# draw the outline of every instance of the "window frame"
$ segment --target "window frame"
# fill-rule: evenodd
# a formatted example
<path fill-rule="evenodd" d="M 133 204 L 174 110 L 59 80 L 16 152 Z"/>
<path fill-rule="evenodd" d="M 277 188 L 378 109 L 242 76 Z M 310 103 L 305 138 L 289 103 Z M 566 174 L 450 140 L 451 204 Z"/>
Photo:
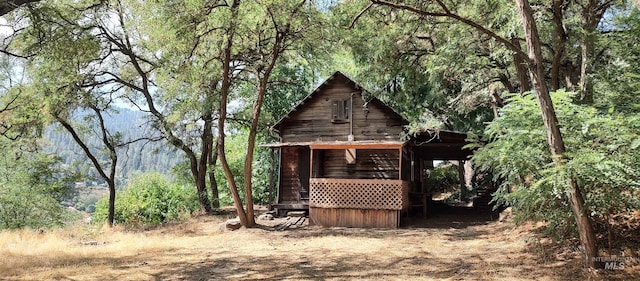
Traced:
<path fill-rule="evenodd" d="M 332 100 L 331 107 L 331 122 L 334 123 L 344 123 L 349 122 L 351 116 L 350 115 L 350 101 L 349 99 L 345 99 L 343 100 Z"/>

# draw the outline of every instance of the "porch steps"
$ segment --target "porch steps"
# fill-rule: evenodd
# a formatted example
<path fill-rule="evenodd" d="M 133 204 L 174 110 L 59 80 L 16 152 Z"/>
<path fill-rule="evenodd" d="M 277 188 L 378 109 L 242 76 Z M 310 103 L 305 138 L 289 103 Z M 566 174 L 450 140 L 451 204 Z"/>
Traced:
<path fill-rule="evenodd" d="M 280 231 L 284 231 L 284 230 L 300 228 L 304 226 L 304 224 L 307 220 L 308 219 L 304 216 L 298 217 L 294 217 L 290 216 L 285 219 L 285 221 L 275 226 L 275 230 Z"/>

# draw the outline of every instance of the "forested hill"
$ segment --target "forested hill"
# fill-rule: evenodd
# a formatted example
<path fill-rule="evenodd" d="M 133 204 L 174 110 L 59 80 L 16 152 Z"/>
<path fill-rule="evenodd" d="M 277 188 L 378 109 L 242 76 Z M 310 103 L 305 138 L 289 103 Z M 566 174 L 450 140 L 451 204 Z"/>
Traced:
<path fill-rule="evenodd" d="M 175 150 L 163 140 L 155 142 L 140 141 L 118 150 L 118 177 L 127 178 L 133 171 L 157 171 L 163 173 L 168 173 L 174 165 L 182 161 L 182 156 L 180 152 Z M 90 175 L 95 170 L 84 153 L 68 132 L 61 127 L 53 125 L 45 131 L 45 141 L 48 145 L 46 150 L 63 158 L 64 164 L 74 165 L 81 171 L 87 170 Z M 139 138 L 153 131 L 146 122 L 144 113 L 124 108 L 118 108 L 117 114 L 105 115 L 105 122 L 110 131 L 122 133 L 122 140 Z M 87 140 L 87 146 L 96 151 L 103 146 L 97 134 L 93 134 Z M 86 116 L 85 112 L 79 112 L 77 119 L 79 120 Z M 93 175 L 99 180 L 97 174 Z"/>

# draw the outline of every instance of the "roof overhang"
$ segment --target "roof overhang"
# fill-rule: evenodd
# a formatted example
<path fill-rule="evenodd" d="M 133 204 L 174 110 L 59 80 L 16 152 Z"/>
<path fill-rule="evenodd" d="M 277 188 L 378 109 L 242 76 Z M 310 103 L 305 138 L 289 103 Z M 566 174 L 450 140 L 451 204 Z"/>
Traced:
<path fill-rule="evenodd" d="M 335 141 L 331 142 L 285 142 L 260 145 L 266 147 L 278 147 L 301 146 L 307 146 L 313 149 L 399 149 L 408 143 L 405 141 Z"/>
<path fill-rule="evenodd" d="M 473 153 L 473 150 L 464 147 L 469 143 L 467 140 L 467 133 L 443 130 L 426 130 L 413 136 L 413 139 L 415 144 L 413 150 L 416 155 L 423 159 L 444 160 L 468 160 Z"/>

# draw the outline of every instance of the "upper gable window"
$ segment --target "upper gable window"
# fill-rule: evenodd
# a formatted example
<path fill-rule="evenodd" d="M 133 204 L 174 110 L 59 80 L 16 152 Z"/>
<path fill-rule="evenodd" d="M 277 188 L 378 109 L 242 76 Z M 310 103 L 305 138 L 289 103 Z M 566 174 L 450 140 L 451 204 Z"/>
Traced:
<path fill-rule="evenodd" d="M 337 123 L 347 122 L 349 119 L 349 113 L 350 101 L 348 100 L 333 100 L 332 103 L 332 122 Z"/>

